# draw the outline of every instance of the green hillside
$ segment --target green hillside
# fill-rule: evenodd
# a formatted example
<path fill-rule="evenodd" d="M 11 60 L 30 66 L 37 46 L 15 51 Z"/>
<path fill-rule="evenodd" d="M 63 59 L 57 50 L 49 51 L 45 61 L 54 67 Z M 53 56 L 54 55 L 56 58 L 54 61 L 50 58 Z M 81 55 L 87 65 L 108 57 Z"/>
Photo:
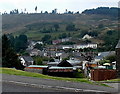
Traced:
<path fill-rule="evenodd" d="M 46 14 L 42 13 L 26 14 L 7 14 L 2 16 L 3 20 L 3 33 L 11 33 L 16 36 L 16 35 L 23 34 L 27 35 L 29 39 L 36 40 L 41 40 L 42 37 L 47 34 L 52 36 L 52 40 L 55 39 L 57 39 L 64 35 L 67 35 L 64 37 L 69 37 L 81 39 L 85 34 L 89 34 L 90 35 L 94 38 L 89 41 L 95 42 L 99 44 L 104 43 L 104 45 L 108 45 L 105 43 L 111 43 L 111 41 L 114 43 L 114 47 L 116 45 L 118 36 L 118 21 L 117 17 L 109 15 L 97 13 L 93 13 L 93 15 L 91 12 L 85 13 L 84 12 L 81 14 Z M 111 38 L 113 38 L 113 40 L 110 41 Z"/>

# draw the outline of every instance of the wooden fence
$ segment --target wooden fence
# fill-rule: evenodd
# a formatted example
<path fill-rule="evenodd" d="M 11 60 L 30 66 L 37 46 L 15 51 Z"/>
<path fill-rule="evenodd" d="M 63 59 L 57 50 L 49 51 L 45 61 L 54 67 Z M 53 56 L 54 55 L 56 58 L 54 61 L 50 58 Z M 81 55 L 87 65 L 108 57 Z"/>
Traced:
<path fill-rule="evenodd" d="M 92 69 L 91 72 L 91 80 L 97 81 L 108 80 L 116 78 L 116 74 L 117 74 L 116 70 L 106 69 Z"/>

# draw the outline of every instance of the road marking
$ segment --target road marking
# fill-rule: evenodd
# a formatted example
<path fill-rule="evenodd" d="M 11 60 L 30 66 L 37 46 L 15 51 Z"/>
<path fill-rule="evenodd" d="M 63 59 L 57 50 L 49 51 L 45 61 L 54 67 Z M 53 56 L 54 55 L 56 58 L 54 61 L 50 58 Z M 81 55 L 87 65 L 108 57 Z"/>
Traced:
<path fill-rule="evenodd" d="M 7 82 L 11 83 L 20 84 L 26 86 L 31 86 L 41 88 L 50 88 L 54 89 L 52 88 L 61 89 L 69 90 L 77 92 L 106 92 L 106 91 L 92 90 L 85 89 L 71 88 L 67 87 L 53 86 L 44 85 L 34 84 L 26 83 L 22 82 L 10 81 L 3 80 L 2 82 Z"/>

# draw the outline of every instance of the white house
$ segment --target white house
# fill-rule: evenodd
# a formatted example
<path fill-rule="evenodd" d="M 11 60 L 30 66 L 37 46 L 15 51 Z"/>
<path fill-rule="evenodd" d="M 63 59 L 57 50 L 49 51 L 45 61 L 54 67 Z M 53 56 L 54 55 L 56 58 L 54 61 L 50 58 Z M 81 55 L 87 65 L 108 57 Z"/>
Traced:
<path fill-rule="evenodd" d="M 32 57 L 28 56 L 20 56 L 19 59 L 21 60 L 21 64 L 24 66 L 26 66 L 33 65 L 34 61 Z"/>
<path fill-rule="evenodd" d="M 97 48 L 97 44 L 91 44 L 93 43 L 89 44 L 86 44 L 74 45 L 74 49 L 81 49 L 88 48 L 92 48 L 96 49 Z"/>
<path fill-rule="evenodd" d="M 63 44 L 62 49 L 69 49 L 74 47 L 71 45 L 64 45 Z"/>
<path fill-rule="evenodd" d="M 84 35 L 82 39 L 89 39 L 93 38 L 89 35 L 88 34 Z"/>
<path fill-rule="evenodd" d="M 97 44 L 88 44 L 87 47 L 90 48 L 97 48 Z"/>
<path fill-rule="evenodd" d="M 87 48 L 87 45 L 74 45 L 74 49 L 82 49 Z"/>
<path fill-rule="evenodd" d="M 70 40 L 70 38 L 64 38 L 60 40 L 63 42 L 71 41 Z"/>

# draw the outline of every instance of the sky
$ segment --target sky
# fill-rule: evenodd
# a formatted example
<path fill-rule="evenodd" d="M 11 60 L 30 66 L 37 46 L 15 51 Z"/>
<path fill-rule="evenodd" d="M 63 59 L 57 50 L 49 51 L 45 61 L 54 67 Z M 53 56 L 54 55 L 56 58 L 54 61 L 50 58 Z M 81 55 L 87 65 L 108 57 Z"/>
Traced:
<path fill-rule="evenodd" d="M 0 12 L 2 12 L 2 13 L 6 11 L 6 12 L 10 13 L 8 12 L 14 9 L 18 9 L 20 12 L 26 9 L 27 12 L 30 13 L 34 13 L 35 11 L 35 6 L 37 6 L 37 12 L 46 11 L 50 12 L 54 9 L 56 8 L 58 13 L 64 13 L 66 8 L 67 10 L 76 12 L 79 11 L 81 12 L 85 10 L 86 9 L 90 9 L 100 7 L 118 7 L 118 4 L 119 0 L 0 0 Z"/>

